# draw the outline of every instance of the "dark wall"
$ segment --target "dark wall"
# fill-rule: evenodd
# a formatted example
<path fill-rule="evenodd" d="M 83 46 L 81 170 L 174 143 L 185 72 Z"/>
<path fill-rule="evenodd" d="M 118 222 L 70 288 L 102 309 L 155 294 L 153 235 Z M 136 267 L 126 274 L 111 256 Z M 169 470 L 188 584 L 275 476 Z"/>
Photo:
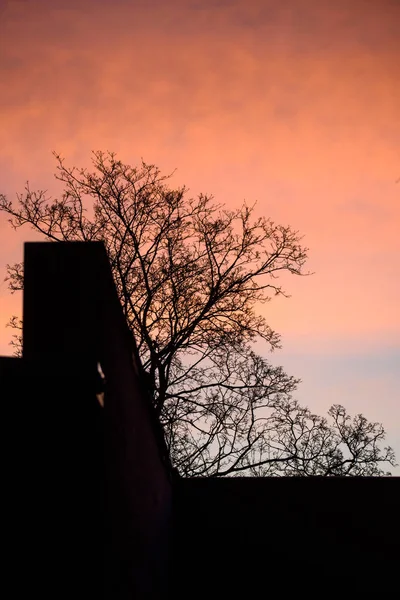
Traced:
<path fill-rule="evenodd" d="M 359 597 L 362 592 L 388 593 L 393 585 L 397 586 L 400 553 L 399 478 L 360 479 L 346 478 L 244 478 L 216 479 L 181 480 L 177 485 L 174 498 L 175 530 L 174 582 L 178 594 L 191 589 L 191 597 L 227 597 L 276 596 L 286 598 L 288 594 L 306 594 L 315 597 L 347 596 L 351 593 Z"/>
<path fill-rule="evenodd" d="M 7 537 L 6 552 L 12 543 L 16 551 L 8 554 L 10 571 L 25 573 L 25 578 L 17 577 L 16 581 L 35 589 L 41 597 L 58 597 L 157 598 L 164 594 L 167 586 L 168 540 L 171 515 L 171 485 L 151 419 L 149 401 L 142 388 L 135 350 L 121 311 L 103 244 L 61 243 L 34 243 L 25 245 L 23 357 L 20 361 L 3 362 L 0 390 L 3 399 L 7 398 L 9 413 L 2 426 L 8 428 L 7 452 L 14 465 L 9 469 L 8 498 L 13 523 Z M 106 376 L 105 405 L 102 409 L 96 397 L 99 385 L 96 366 L 99 361 Z"/>
<path fill-rule="evenodd" d="M 1 429 L 2 451 L 2 590 L 6 597 L 11 589 L 14 597 L 27 597 L 35 593 L 45 598 L 62 598 L 79 590 L 86 593 L 103 592 L 103 581 L 99 581 L 99 565 L 103 559 L 104 488 L 102 438 L 102 412 L 85 379 L 61 378 L 37 365 L 29 364 L 21 359 L 0 358 L 0 395 L 2 407 Z"/>

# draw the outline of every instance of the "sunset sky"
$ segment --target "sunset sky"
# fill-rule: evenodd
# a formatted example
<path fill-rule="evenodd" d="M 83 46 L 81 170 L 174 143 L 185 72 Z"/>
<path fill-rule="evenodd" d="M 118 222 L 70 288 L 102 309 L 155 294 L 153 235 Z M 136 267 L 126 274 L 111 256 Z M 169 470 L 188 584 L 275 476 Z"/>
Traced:
<path fill-rule="evenodd" d="M 257 201 L 257 212 L 300 231 L 309 250 L 310 278 L 285 277 L 285 285 L 292 298 L 273 300 L 265 309 L 270 325 L 282 334 L 283 349 L 271 355 L 271 360 L 303 380 L 296 397 L 314 411 L 322 414 L 334 403 L 344 404 L 351 413 L 362 412 L 368 419 L 383 422 L 400 463 L 400 184 L 400 101 L 400 0 L 91 0 L 0 0 L 0 191 L 13 200 L 28 179 L 32 188 L 56 193 L 54 150 L 64 156 L 68 165 L 89 166 L 91 150 L 114 150 L 120 159 L 133 165 L 142 158 L 168 173 L 177 169 L 172 181 L 190 187 L 190 194 L 209 193 L 232 208 L 244 201 Z M 4 328 L 11 314 L 20 313 L 22 297 L 8 293 L 4 265 L 22 259 L 23 242 L 39 238 L 26 228 L 14 233 L 0 212 L 0 354 L 11 354 L 9 329 Z"/>

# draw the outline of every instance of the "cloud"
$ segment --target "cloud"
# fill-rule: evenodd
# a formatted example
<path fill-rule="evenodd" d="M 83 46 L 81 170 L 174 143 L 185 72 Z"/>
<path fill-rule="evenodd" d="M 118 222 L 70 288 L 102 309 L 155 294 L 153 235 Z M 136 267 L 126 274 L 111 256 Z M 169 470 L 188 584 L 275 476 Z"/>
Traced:
<path fill-rule="evenodd" d="M 317 275 L 301 282 L 289 277 L 287 288 L 294 295 L 290 301 L 270 303 L 268 312 L 284 333 L 351 336 L 399 333 L 396 305 L 399 295 L 398 253 L 399 187 L 393 183 L 398 173 L 400 82 L 396 72 L 400 47 L 396 24 L 400 5 L 395 2 L 351 2 L 314 2 L 299 0 L 291 2 L 140 2 L 106 2 L 8 2 L 3 22 L 0 145 L 0 168 L 5 175 L 1 190 L 13 195 L 29 179 L 34 187 L 54 189 L 52 149 L 62 153 L 68 164 L 89 165 L 91 149 L 117 150 L 121 159 L 134 164 L 142 156 L 168 172 L 179 167 L 173 181 L 190 186 L 192 193 L 207 191 L 234 207 L 245 198 L 251 202 L 258 200 L 257 212 L 301 230 L 310 249 L 310 267 Z"/>

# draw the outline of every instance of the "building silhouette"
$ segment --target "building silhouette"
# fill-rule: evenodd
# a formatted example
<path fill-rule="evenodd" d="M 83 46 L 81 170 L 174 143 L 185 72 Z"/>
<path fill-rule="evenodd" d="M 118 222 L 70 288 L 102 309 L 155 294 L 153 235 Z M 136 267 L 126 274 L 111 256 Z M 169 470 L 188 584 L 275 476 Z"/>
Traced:
<path fill-rule="evenodd" d="M 172 471 L 161 427 L 155 418 L 135 343 L 125 324 L 104 246 L 100 243 L 25 243 L 22 358 L 0 357 L 0 390 L 3 412 L 3 574 L 4 598 L 105 598 L 112 599 L 185 597 L 192 598 L 234 598 L 303 595 L 319 598 L 371 594 L 387 599 L 395 592 L 400 562 L 399 478 L 177 478 Z M 106 379 L 106 386 L 99 372 L 99 364 Z"/>

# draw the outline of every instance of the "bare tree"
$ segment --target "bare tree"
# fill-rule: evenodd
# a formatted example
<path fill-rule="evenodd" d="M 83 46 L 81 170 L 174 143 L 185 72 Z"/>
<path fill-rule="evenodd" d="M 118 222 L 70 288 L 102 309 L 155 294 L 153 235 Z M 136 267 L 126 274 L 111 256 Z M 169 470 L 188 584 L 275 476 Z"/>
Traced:
<path fill-rule="evenodd" d="M 379 424 L 369 424 L 361 415 L 351 422 L 342 407 L 333 407 L 330 412 L 333 425 L 298 406 L 290 397 L 299 382 L 251 351 L 251 343 L 262 338 L 272 350 L 280 347 L 280 337 L 255 310 L 276 295 L 286 295 L 278 280 L 281 271 L 302 276 L 307 253 L 297 232 L 264 218 L 254 218 L 254 206 L 243 205 L 239 210 L 229 210 L 205 194 L 191 199 L 186 188 L 172 189 L 157 167 L 142 162 L 137 168 L 124 164 L 112 153 L 94 152 L 93 158 L 94 171 L 66 167 L 62 158 L 56 154 L 58 180 L 65 186 L 61 199 L 52 200 L 44 190 L 31 191 L 28 183 L 16 206 L 0 194 L 0 209 L 8 214 L 13 228 L 28 224 L 50 241 L 101 240 L 105 244 L 126 320 L 136 340 L 143 365 L 148 374 L 155 409 L 164 429 L 167 443 L 175 466 L 181 474 L 201 476 L 287 474 L 383 474 L 379 463 L 396 464 L 391 448 L 379 449 L 385 433 Z M 23 264 L 7 266 L 9 288 L 13 291 L 23 288 Z"/>

